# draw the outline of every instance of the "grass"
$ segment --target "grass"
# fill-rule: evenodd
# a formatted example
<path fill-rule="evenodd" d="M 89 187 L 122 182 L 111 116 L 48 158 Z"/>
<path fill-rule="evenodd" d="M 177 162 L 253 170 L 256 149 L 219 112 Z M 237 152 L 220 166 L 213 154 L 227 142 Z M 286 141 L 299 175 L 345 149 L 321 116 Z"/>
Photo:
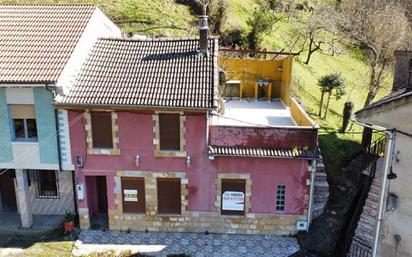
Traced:
<path fill-rule="evenodd" d="M 71 252 L 74 244 L 75 239 L 69 236 L 65 236 L 61 230 L 52 230 L 54 231 L 26 229 L 28 230 L 0 230 L 0 256 L 20 257 L 35 257 L 39 256 L 46 257 L 64 257 L 71 256 Z M 5 248 L 13 248 L 11 252 L 2 253 L 8 249 Z"/>

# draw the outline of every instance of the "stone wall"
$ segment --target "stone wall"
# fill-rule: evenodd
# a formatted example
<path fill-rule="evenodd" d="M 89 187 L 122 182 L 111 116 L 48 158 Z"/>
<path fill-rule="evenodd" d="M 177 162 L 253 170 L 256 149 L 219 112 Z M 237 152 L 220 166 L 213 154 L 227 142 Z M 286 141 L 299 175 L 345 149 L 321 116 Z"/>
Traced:
<path fill-rule="evenodd" d="M 72 181 L 72 171 L 58 171 L 58 193 L 59 197 L 55 199 L 51 198 L 38 198 L 36 195 L 36 190 L 37 182 L 32 179 L 31 185 L 29 188 L 29 192 L 31 211 L 32 214 L 55 215 L 64 215 L 66 210 L 70 212 L 74 213 L 74 197 Z"/>
<path fill-rule="evenodd" d="M 188 192 L 187 186 L 189 181 L 186 177 L 186 173 L 174 172 L 153 172 L 131 171 L 120 171 L 116 173 L 114 191 L 116 198 L 115 203 L 116 209 L 109 209 L 109 228 L 112 230 L 124 230 L 178 232 L 198 232 L 202 233 L 207 231 L 213 233 L 261 234 L 266 234 L 289 235 L 296 234 L 296 220 L 306 220 L 307 209 L 302 215 L 293 215 L 274 213 L 270 214 L 254 213 L 250 213 L 251 202 L 250 202 L 252 181 L 249 174 L 229 173 L 219 173 L 216 182 L 216 200 L 215 202 L 216 210 L 208 212 L 204 211 L 187 211 L 186 208 L 188 204 L 187 196 Z M 246 193 L 245 215 L 239 216 L 220 215 L 220 211 L 221 179 L 246 179 Z M 157 213 L 157 203 L 156 178 L 181 178 L 181 196 L 182 206 L 181 215 L 165 215 Z M 123 213 L 122 207 L 121 176 L 140 177 L 144 177 L 145 181 L 146 213 L 142 214 L 134 213 Z M 90 227 L 88 208 L 79 210 L 81 228 L 86 229 Z"/>

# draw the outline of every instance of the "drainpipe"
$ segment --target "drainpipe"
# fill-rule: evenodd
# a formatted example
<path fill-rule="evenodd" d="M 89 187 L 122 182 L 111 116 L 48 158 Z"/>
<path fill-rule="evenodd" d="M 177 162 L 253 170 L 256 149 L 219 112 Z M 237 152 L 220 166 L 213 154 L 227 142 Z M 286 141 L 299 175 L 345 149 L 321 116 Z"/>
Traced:
<path fill-rule="evenodd" d="M 317 169 L 316 166 L 317 160 L 315 159 L 312 161 L 311 174 L 310 190 L 309 197 L 309 203 L 307 217 L 307 224 L 308 224 L 306 232 L 308 232 L 311 223 L 312 217 L 313 201 L 314 189 L 316 170 Z"/>
<path fill-rule="evenodd" d="M 56 109 L 54 109 L 55 117 L 56 136 L 57 141 L 57 145 L 58 159 L 59 171 L 62 171 L 62 163 L 61 159 L 60 142 L 59 129 L 58 118 L 58 110 Z M 57 96 L 56 91 L 49 88 L 50 85 L 48 84 L 45 85 L 46 90 L 53 94 L 53 99 Z"/>
<path fill-rule="evenodd" d="M 384 205 L 385 193 L 388 181 L 387 176 L 389 172 L 391 166 L 393 150 L 395 135 L 394 136 L 395 129 L 388 129 L 383 132 L 388 135 L 388 139 L 384 167 L 383 180 L 380 195 L 378 215 L 377 224 L 375 232 L 374 239 L 373 252 L 372 257 L 376 257 L 377 255 L 378 246 L 380 230 L 382 221 Z M 378 130 L 379 129 L 371 125 L 364 123 L 359 122 L 355 120 L 357 124 L 371 129 Z"/>

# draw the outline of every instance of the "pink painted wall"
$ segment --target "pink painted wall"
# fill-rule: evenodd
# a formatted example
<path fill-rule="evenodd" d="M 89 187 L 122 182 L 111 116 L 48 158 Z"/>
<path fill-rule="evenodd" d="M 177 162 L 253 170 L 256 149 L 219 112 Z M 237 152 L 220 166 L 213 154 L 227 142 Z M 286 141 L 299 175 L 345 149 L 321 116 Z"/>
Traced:
<path fill-rule="evenodd" d="M 305 207 L 304 194 L 307 189 L 305 182 L 308 175 L 307 168 L 307 161 L 284 159 L 245 158 L 218 158 L 211 160 L 207 159 L 206 136 L 206 115 L 197 113 L 186 114 L 186 151 L 191 157 L 192 164 L 190 168 L 186 167 L 186 158 L 176 158 L 154 157 L 153 130 L 154 124 L 152 113 L 118 112 L 119 144 L 121 155 L 117 156 L 97 155 L 86 155 L 86 144 L 85 120 L 81 119 L 70 127 L 70 136 L 72 153 L 73 157 L 80 154 L 85 157 L 84 168 L 76 167 L 76 176 L 77 182 L 84 182 L 86 176 L 106 175 L 108 185 L 108 205 L 110 209 L 114 209 L 114 178 L 116 171 L 137 170 L 151 172 L 186 172 L 189 182 L 189 203 L 188 210 L 197 211 L 215 211 L 215 183 L 218 172 L 226 173 L 233 172 L 250 173 L 253 181 L 252 196 L 252 212 L 261 213 L 273 213 L 275 208 L 275 196 L 277 184 L 285 184 L 287 188 L 286 197 L 286 214 L 302 214 Z M 80 115 L 81 112 L 69 111 L 69 118 L 70 122 Z M 87 194 L 86 199 L 79 202 L 79 208 L 87 208 Z M 140 164 L 138 169 L 135 164 L 136 153 L 140 155 Z M 230 142 L 229 138 L 224 140 Z"/>
<path fill-rule="evenodd" d="M 295 147 L 317 147 L 317 129 L 297 128 L 269 128 L 247 127 L 219 126 L 210 126 L 210 141 L 211 145 L 222 146 L 250 146 L 271 147 L 275 146 L 280 149 L 289 149 Z"/>

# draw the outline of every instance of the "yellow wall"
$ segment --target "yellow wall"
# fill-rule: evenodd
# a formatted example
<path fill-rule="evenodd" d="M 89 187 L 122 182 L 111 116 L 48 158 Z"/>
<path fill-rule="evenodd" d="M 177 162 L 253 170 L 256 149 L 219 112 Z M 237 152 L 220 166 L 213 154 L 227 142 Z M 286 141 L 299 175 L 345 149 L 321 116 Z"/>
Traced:
<path fill-rule="evenodd" d="M 289 105 L 291 73 L 292 57 L 288 57 L 278 60 L 245 59 L 228 57 L 223 57 L 219 57 L 219 66 L 227 72 L 228 76 L 227 75 L 228 80 L 238 80 L 242 81 L 243 93 L 244 98 L 255 98 L 255 84 L 258 79 L 266 79 L 271 80 L 274 94 L 272 94 L 272 98 L 281 97 L 285 104 Z M 281 85 L 285 88 L 281 91 Z M 283 68 L 283 71 L 278 69 Z"/>
<path fill-rule="evenodd" d="M 293 118 L 299 126 L 309 126 L 313 127 L 316 125 L 315 124 L 312 119 L 308 116 L 304 110 L 299 104 L 296 100 L 296 99 L 292 97 L 290 101 L 290 108 L 291 114 Z"/>

